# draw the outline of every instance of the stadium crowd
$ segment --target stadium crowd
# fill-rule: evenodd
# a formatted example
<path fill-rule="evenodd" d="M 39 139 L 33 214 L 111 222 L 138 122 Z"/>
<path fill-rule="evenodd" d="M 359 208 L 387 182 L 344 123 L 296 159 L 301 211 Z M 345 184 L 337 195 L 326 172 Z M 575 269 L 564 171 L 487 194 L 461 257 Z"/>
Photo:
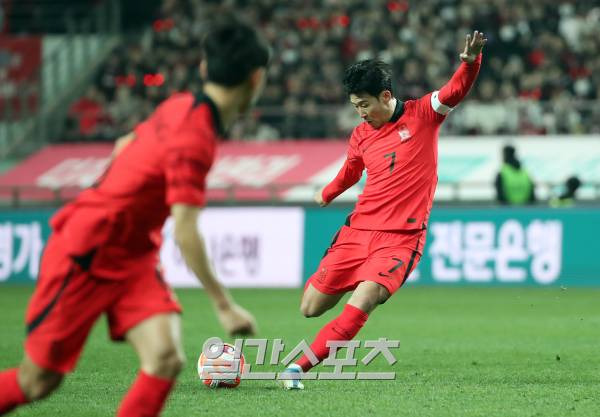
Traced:
<path fill-rule="evenodd" d="M 110 139 L 129 130 L 152 111 L 155 105 L 173 92 L 201 87 L 198 71 L 200 42 L 207 22 L 223 9 L 233 9 L 261 28 L 275 51 L 269 71 L 269 83 L 256 111 L 232 130 L 230 137 L 260 140 L 304 138 L 338 138 L 347 135 L 357 121 L 342 89 L 341 80 L 344 68 L 357 60 L 377 57 L 392 64 L 396 78 L 396 95 L 402 99 L 417 97 L 442 86 L 458 64 L 458 52 L 464 44 L 464 35 L 474 29 L 482 30 L 489 40 L 479 81 L 467 100 L 445 126 L 445 134 L 515 134 L 600 133 L 600 109 L 588 102 L 600 98 L 600 1 L 550 0 L 492 0 L 485 2 L 474 0 L 431 0 L 427 1 L 373 0 L 368 5 L 358 0 L 248 1 L 164 0 L 155 18 L 142 33 L 125 34 L 128 40 L 111 54 L 99 72 L 93 86 L 70 107 L 67 139 Z"/>

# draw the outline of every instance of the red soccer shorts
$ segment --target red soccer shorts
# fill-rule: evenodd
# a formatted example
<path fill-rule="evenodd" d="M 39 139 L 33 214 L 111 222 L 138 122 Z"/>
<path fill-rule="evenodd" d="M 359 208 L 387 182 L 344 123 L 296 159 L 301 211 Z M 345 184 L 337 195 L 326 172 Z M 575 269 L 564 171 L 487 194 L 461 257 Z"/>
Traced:
<path fill-rule="evenodd" d="M 333 239 L 332 245 L 328 249 L 317 270 L 307 282 L 306 287 L 310 283 L 320 292 L 328 294 L 337 294 L 354 290 L 360 282 L 367 281 L 376 282 L 383 286 L 392 294 L 400 288 L 417 265 L 420 259 L 425 240 L 426 232 L 422 230 L 406 232 L 393 232 L 362 230 L 354 229 L 344 225 Z"/>
<path fill-rule="evenodd" d="M 59 235 L 53 234 L 47 244 L 42 260 L 37 285 L 26 312 L 27 336 L 24 348 L 34 363 L 43 368 L 63 373 L 73 370 L 92 326 L 103 313 L 107 314 L 111 339 L 122 340 L 129 329 L 151 316 L 161 313 L 175 312 L 180 313 L 181 309 L 171 290 L 163 280 L 156 264 L 151 262 L 135 263 L 135 275 L 128 279 L 118 280 L 101 279 L 90 275 L 86 270 L 86 264 L 91 260 L 80 258 L 76 261 L 65 253 L 64 245 Z"/>

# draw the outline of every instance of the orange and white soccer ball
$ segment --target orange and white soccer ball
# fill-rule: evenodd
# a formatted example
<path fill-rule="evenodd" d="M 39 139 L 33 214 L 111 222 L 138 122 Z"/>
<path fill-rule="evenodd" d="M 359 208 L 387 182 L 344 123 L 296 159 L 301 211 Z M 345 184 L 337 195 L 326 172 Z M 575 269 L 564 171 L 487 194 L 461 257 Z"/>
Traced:
<path fill-rule="evenodd" d="M 236 355 L 236 351 L 234 346 L 228 343 L 222 343 L 222 351 L 219 355 L 220 345 L 214 345 L 209 347 L 211 354 L 207 356 L 203 351 L 198 360 L 197 368 L 198 374 L 204 385 L 213 388 L 235 388 L 241 383 L 241 375 L 245 361 L 243 354 Z"/>

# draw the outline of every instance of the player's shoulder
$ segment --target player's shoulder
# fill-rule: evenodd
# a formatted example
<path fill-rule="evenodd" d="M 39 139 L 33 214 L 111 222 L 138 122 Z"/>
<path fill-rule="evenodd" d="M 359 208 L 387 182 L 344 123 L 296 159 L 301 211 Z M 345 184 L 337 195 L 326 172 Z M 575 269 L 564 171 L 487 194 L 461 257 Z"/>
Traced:
<path fill-rule="evenodd" d="M 225 133 L 217 106 L 210 97 L 202 93 L 192 96 L 193 100 L 190 110 L 187 113 L 182 123 L 181 131 L 193 131 L 197 134 L 201 134 L 205 136 L 223 137 Z"/>
<path fill-rule="evenodd" d="M 176 93 L 171 96 L 160 103 L 152 114 L 146 120 L 136 127 L 136 131 L 138 135 L 143 137 L 150 133 L 151 134 L 162 136 L 169 136 L 174 130 L 178 129 L 180 125 L 185 118 L 192 106 L 194 101 L 194 96 L 190 93 Z"/>
<path fill-rule="evenodd" d="M 430 96 L 431 93 L 430 93 L 418 98 L 414 98 L 404 101 L 404 114 L 412 116 L 416 114 L 418 112 L 419 108 L 423 106 L 423 104 L 427 101 Z"/>
<path fill-rule="evenodd" d="M 157 106 L 157 111 L 163 113 L 168 113 L 177 114 L 183 111 L 188 110 L 193 106 L 195 98 L 193 94 L 189 92 L 177 92 L 172 95 L 160 103 L 158 107 Z"/>
<path fill-rule="evenodd" d="M 223 131 L 218 110 L 213 102 L 207 96 L 200 94 L 190 96 L 192 99 L 190 106 L 178 127 L 174 132 L 172 139 L 168 145 L 168 149 L 173 150 L 177 149 L 182 150 L 207 157 L 214 154 L 214 150 L 219 138 L 223 136 Z"/>
<path fill-rule="evenodd" d="M 445 115 L 436 111 L 434 107 L 434 99 L 436 92 L 428 92 L 427 94 L 415 99 L 406 100 L 404 104 L 404 115 L 425 121 L 435 121 L 440 122 L 444 120 Z"/>

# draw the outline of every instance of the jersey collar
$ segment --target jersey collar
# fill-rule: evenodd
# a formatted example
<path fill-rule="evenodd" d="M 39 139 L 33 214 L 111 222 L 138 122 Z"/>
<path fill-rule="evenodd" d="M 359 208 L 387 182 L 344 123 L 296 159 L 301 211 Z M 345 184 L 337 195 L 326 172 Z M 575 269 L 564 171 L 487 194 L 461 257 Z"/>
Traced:
<path fill-rule="evenodd" d="M 212 116 L 215 128 L 221 137 L 225 137 L 226 133 L 221 121 L 220 114 L 216 105 L 212 99 L 208 96 L 202 92 L 200 92 L 195 95 L 194 107 L 204 103 L 208 105 L 211 111 Z"/>
<path fill-rule="evenodd" d="M 396 104 L 395 109 L 390 120 L 388 121 L 393 123 L 399 120 L 399 119 L 402 115 L 404 110 L 404 102 L 403 102 L 398 99 Z"/>

